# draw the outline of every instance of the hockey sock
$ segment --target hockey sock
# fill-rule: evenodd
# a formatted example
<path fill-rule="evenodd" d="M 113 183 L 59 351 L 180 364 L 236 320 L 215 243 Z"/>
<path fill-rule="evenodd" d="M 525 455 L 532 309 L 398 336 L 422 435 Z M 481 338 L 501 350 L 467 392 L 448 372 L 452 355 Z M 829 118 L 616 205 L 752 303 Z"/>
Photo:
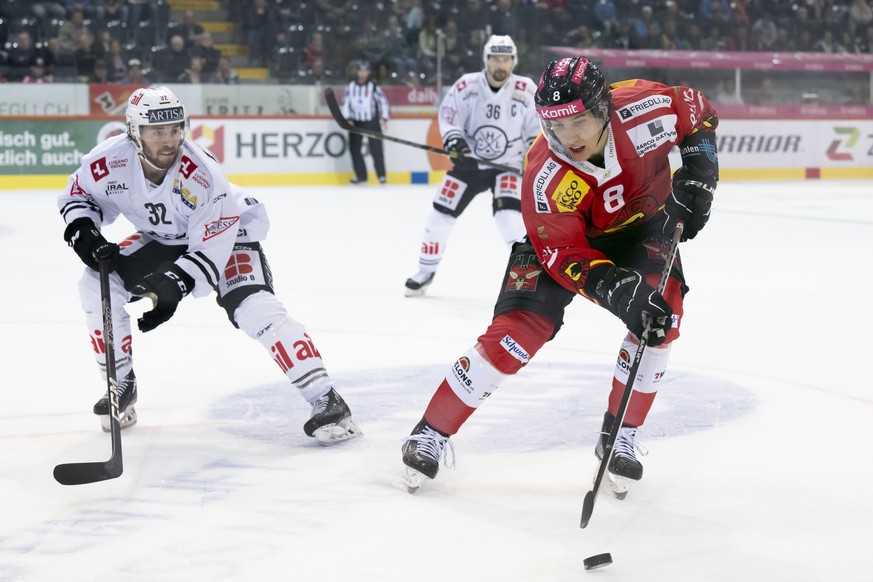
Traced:
<path fill-rule="evenodd" d="M 272 293 L 260 292 L 243 301 L 234 314 L 237 325 L 252 338 L 258 340 L 268 351 L 275 362 L 297 388 L 306 401 L 311 403 L 328 392 L 333 385 L 325 368 L 320 354 L 303 325 L 289 316 L 281 303 Z"/>
<path fill-rule="evenodd" d="M 128 295 L 116 277 L 110 277 L 110 292 L 112 307 L 112 319 L 116 372 L 116 378 L 123 378 L 132 370 L 132 339 L 130 317 L 122 305 L 127 302 Z M 95 354 L 95 359 L 105 380 L 106 366 L 105 341 L 103 335 L 102 305 L 100 294 L 100 284 L 97 274 L 89 270 L 83 276 L 79 283 L 80 300 L 84 311 L 92 348 Z"/>
<path fill-rule="evenodd" d="M 493 215 L 499 232 L 504 241 L 510 249 L 514 243 L 522 240 L 526 234 L 521 212 L 516 210 L 499 210 Z"/>
<path fill-rule="evenodd" d="M 427 217 L 419 258 L 419 267 L 422 272 L 435 272 L 443 256 L 447 241 L 457 221 L 455 217 L 433 209 Z"/>
<path fill-rule="evenodd" d="M 455 434 L 481 403 L 496 390 L 505 378 L 518 372 L 533 356 L 552 335 L 555 326 L 546 318 L 536 314 L 520 311 L 513 311 L 495 317 L 488 329 L 478 340 L 476 345 L 455 361 L 450 372 L 437 389 L 424 415 L 429 425 L 446 434 Z"/>
<path fill-rule="evenodd" d="M 474 347 L 469 349 L 453 363 L 451 370 L 432 398 L 423 416 L 431 426 L 448 435 L 455 434 L 466 420 L 485 399 L 493 393 L 506 376 L 491 365 Z"/>
<path fill-rule="evenodd" d="M 642 426 L 653 403 L 660 383 L 664 375 L 670 351 L 671 343 L 655 347 L 647 347 L 643 356 L 624 418 L 623 426 Z M 631 364 L 635 357 L 638 345 L 629 333 L 624 340 L 617 359 L 608 408 L 609 412 L 614 415 L 617 411 L 629 376 Z"/>

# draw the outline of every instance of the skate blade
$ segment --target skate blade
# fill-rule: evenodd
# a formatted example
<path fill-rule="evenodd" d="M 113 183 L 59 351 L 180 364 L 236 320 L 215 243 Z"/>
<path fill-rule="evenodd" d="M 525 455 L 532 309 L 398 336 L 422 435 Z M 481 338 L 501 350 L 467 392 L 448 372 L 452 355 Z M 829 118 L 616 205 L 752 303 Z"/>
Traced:
<path fill-rule="evenodd" d="M 321 444 L 327 446 L 343 442 L 363 435 L 360 430 L 350 417 L 348 417 L 335 424 L 330 424 L 320 427 L 314 431 L 312 436 Z"/>
<path fill-rule="evenodd" d="M 405 288 L 405 297 L 415 297 L 424 296 L 426 293 L 426 286 L 418 289 L 413 289 Z"/>
<path fill-rule="evenodd" d="M 407 492 L 411 494 L 415 494 L 422 484 L 429 479 L 426 475 L 414 469 L 404 466 L 403 479 L 407 488 Z"/>
<path fill-rule="evenodd" d="M 625 499 L 632 486 L 636 481 L 625 477 L 609 473 L 609 478 L 613 495 L 616 499 L 621 500 Z"/>
<path fill-rule="evenodd" d="M 135 408 L 129 407 L 120 420 L 120 427 L 122 430 L 137 424 L 137 414 Z M 110 419 L 109 415 L 99 415 L 101 426 L 103 432 L 110 432 Z"/>

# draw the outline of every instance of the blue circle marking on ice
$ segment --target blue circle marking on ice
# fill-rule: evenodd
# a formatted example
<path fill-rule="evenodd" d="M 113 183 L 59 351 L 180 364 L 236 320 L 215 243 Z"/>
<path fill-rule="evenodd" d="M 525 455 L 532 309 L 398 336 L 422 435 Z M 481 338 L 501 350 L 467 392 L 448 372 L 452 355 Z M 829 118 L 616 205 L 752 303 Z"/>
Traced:
<path fill-rule="evenodd" d="M 516 375 L 507 379 L 481 407 L 463 428 L 464 435 L 488 445 L 489 450 L 526 452 L 567 447 L 589 446 L 600 430 L 612 379 L 612 365 L 577 363 L 532 363 Z M 668 369 L 654 406 L 638 436 L 645 441 L 702 431 L 734 421 L 754 409 L 758 402 L 751 391 L 737 384 L 713 376 Z M 366 435 L 366 424 L 374 422 L 396 423 L 402 433 L 407 430 L 420 418 L 433 392 L 448 370 L 448 365 L 435 366 L 413 366 L 361 371 L 332 375 L 337 389 L 350 405 L 356 421 Z M 222 428 L 240 437 L 294 444 L 311 441 L 302 432 L 302 425 L 309 416 L 309 408 L 290 383 L 280 381 L 239 391 L 216 401 L 209 411 L 209 418 L 234 421 Z"/>

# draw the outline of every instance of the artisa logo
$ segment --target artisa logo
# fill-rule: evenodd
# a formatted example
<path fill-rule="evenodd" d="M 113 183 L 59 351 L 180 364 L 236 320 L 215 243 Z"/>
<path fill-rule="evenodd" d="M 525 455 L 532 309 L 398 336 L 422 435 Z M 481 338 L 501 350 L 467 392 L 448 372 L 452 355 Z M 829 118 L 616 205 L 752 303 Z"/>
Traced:
<path fill-rule="evenodd" d="M 184 121 L 184 111 L 183 107 L 170 107 L 172 108 L 152 109 L 148 110 L 148 122 L 151 124 L 178 121 Z"/>

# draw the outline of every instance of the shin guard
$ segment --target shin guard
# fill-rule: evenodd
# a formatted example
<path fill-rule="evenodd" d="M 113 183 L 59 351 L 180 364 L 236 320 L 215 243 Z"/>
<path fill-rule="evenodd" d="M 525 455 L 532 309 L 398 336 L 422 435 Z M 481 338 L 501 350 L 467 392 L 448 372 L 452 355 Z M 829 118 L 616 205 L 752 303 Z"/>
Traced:
<path fill-rule="evenodd" d="M 311 403 L 328 392 L 332 387 L 332 383 L 325 368 L 320 354 L 302 324 L 290 317 L 282 304 L 272 293 L 260 292 L 245 299 L 235 312 L 234 317 L 236 324 L 251 337 L 259 341 L 267 350 L 283 372 L 300 391 L 305 400 Z"/>
<path fill-rule="evenodd" d="M 661 381 L 665 373 L 671 347 L 670 343 L 654 347 L 648 346 L 645 351 L 634 384 L 633 390 L 624 419 L 624 426 L 641 426 L 644 422 L 654 400 Z M 630 368 L 639 345 L 628 334 L 623 341 L 616 363 L 608 409 L 611 414 L 616 413 L 629 377 Z"/>

